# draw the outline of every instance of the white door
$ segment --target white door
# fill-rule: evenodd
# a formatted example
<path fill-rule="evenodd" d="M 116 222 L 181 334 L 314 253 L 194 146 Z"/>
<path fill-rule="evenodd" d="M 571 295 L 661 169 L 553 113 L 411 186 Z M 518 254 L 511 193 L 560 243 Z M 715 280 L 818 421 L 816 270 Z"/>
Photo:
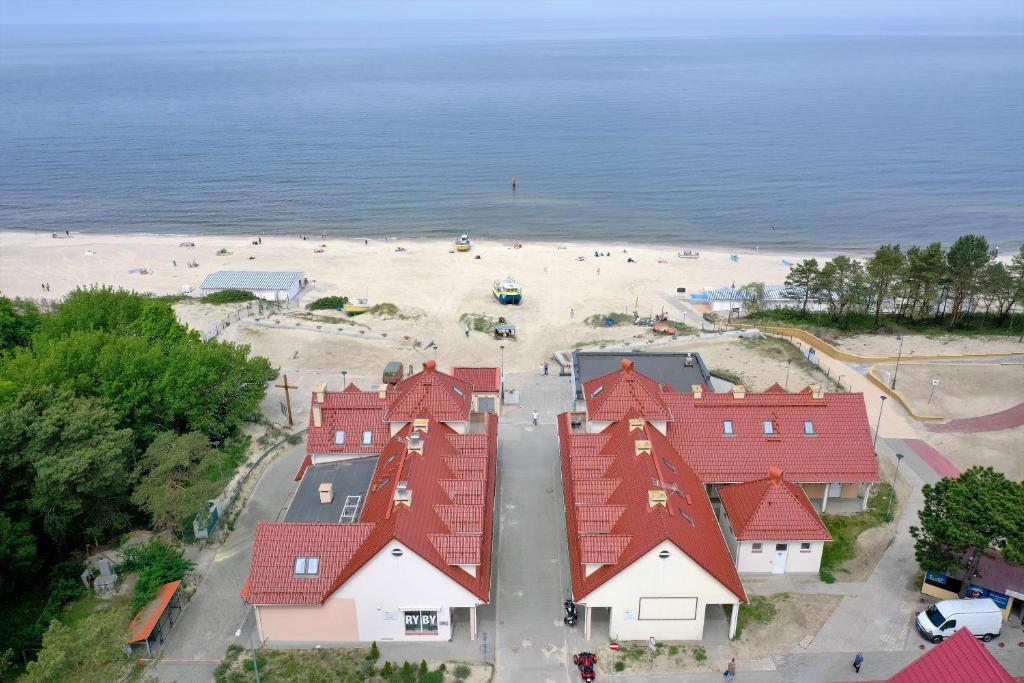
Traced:
<path fill-rule="evenodd" d="M 840 497 L 842 492 L 842 483 L 830 483 L 828 489 L 828 496 L 831 498 Z"/>
<path fill-rule="evenodd" d="M 788 544 L 776 544 L 774 558 L 772 565 L 772 574 L 783 574 L 785 571 L 788 553 Z"/>

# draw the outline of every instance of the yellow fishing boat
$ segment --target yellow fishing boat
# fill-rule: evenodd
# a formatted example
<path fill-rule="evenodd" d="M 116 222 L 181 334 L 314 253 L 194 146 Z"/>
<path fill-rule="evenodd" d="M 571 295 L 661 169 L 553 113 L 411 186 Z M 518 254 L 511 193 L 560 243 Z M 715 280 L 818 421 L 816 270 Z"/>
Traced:
<path fill-rule="evenodd" d="M 463 234 L 455 241 L 454 245 L 455 251 L 465 252 L 471 250 L 471 243 L 469 238 L 467 234 Z"/>
<path fill-rule="evenodd" d="M 366 312 L 370 309 L 370 305 L 368 303 L 368 299 L 364 297 L 365 298 L 359 298 L 354 302 L 349 302 L 343 305 L 343 310 L 347 315 L 352 316 L 358 315 Z"/>

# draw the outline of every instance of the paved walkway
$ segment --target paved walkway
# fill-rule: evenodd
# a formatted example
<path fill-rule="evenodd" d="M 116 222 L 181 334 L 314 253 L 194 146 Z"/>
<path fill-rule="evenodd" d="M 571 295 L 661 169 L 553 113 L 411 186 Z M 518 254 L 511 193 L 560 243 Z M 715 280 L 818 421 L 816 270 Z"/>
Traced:
<path fill-rule="evenodd" d="M 1007 409 L 994 413 L 971 418 L 957 419 L 942 424 L 928 423 L 924 426 L 928 431 L 943 433 L 949 432 L 962 433 L 968 433 L 992 431 L 1016 427 L 1024 424 L 1024 402 Z"/>

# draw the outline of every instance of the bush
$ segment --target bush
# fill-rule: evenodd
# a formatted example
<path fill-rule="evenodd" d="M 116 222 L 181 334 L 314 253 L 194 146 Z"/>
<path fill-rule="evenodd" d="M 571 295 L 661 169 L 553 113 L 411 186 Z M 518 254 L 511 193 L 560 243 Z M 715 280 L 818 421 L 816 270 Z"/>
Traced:
<path fill-rule="evenodd" d="M 679 650 L 680 650 L 679 646 L 675 645 L 671 645 L 668 649 L 668 654 L 671 656 L 675 656 L 679 654 Z"/>
<path fill-rule="evenodd" d="M 731 382 L 734 384 L 745 384 L 745 379 L 742 374 L 723 368 L 714 368 L 709 370 L 710 374 L 715 377 Z"/>
<path fill-rule="evenodd" d="M 377 641 L 373 641 L 366 657 L 367 660 L 375 662 L 380 658 L 380 653 L 379 648 L 376 642 Z"/>
<path fill-rule="evenodd" d="M 622 672 L 625 668 L 625 664 L 623 661 L 619 660 L 615 662 L 614 666 L 614 670 L 618 672 Z"/>
<path fill-rule="evenodd" d="M 259 668 L 262 670 L 266 667 L 267 660 L 265 656 L 261 654 L 257 654 L 255 662 L 258 663 Z M 255 667 L 253 659 L 249 658 L 244 663 L 243 667 L 246 672 L 254 672 Z"/>
<path fill-rule="evenodd" d="M 386 661 L 381 670 L 381 675 L 386 678 L 391 676 L 394 671 L 394 667 L 391 661 Z"/>
<path fill-rule="evenodd" d="M 469 666 L 462 664 L 460 664 L 455 667 L 453 674 L 454 673 L 455 678 L 461 681 L 466 679 L 470 676 L 472 672 Z"/>
<path fill-rule="evenodd" d="M 584 322 L 586 325 L 599 328 L 608 326 L 606 321 L 613 320 L 614 326 L 625 325 L 632 325 L 635 319 L 632 315 L 621 313 L 609 312 L 611 313 L 602 313 L 594 314 L 586 318 Z"/>
<path fill-rule="evenodd" d="M 307 310 L 336 310 L 340 309 L 349 302 L 348 297 L 342 296 L 330 296 L 319 298 L 306 305 Z"/>
<path fill-rule="evenodd" d="M 429 672 L 429 668 L 426 660 L 421 660 L 419 667 L 419 675 L 421 678 Z"/>
<path fill-rule="evenodd" d="M 401 680 L 407 683 L 410 683 L 415 680 L 416 672 L 412 664 L 406 660 L 404 661 L 400 671 Z"/>
<path fill-rule="evenodd" d="M 256 295 L 249 291 L 233 289 L 225 289 L 202 297 L 202 302 L 215 305 L 235 303 L 251 301 L 257 299 Z"/>
<path fill-rule="evenodd" d="M 383 302 L 373 306 L 367 311 L 367 315 L 383 317 L 404 317 L 399 314 L 399 308 L 391 303 Z"/>
<path fill-rule="evenodd" d="M 132 603 L 132 608 L 136 613 L 152 599 L 163 584 L 180 579 L 193 568 L 194 563 L 185 558 L 180 550 L 159 539 L 154 539 L 147 543 L 129 547 L 124 549 L 122 562 L 119 568 L 122 572 L 132 572 L 136 570 L 139 574 Z"/>
<path fill-rule="evenodd" d="M 418 683 L 443 683 L 444 679 L 444 674 L 440 671 L 436 671 L 434 672 L 430 672 L 424 673 L 419 676 Z"/>
<path fill-rule="evenodd" d="M 464 326 L 469 326 L 471 330 L 487 334 L 493 334 L 497 320 L 484 314 L 474 313 L 463 313 L 459 319 L 460 323 Z"/>
<path fill-rule="evenodd" d="M 706 660 L 707 656 L 706 652 L 703 647 L 696 647 L 693 652 L 694 657 L 697 662 L 702 662 Z"/>

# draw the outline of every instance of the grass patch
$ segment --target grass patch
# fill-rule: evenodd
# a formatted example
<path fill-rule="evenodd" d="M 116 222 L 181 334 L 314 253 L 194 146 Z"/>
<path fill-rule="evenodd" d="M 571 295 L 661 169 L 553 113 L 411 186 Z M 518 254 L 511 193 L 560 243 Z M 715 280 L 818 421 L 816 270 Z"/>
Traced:
<path fill-rule="evenodd" d="M 339 310 L 349 301 L 348 297 L 342 296 L 330 296 L 318 298 L 306 305 L 306 310 Z"/>
<path fill-rule="evenodd" d="M 698 662 L 702 662 L 707 660 L 707 653 L 703 647 L 695 647 L 693 653 L 694 659 Z"/>
<path fill-rule="evenodd" d="M 621 340 L 607 339 L 600 339 L 596 340 L 589 340 L 576 342 L 573 346 L 573 348 L 578 350 L 586 347 L 597 346 L 612 344 L 621 344 Z"/>
<path fill-rule="evenodd" d="M 313 681 L 327 683 L 361 683 L 365 681 L 375 681 L 403 683 L 441 683 L 446 680 L 466 680 L 473 672 L 466 664 L 457 664 L 448 676 L 444 663 L 431 672 L 425 661 L 400 663 L 385 661 L 379 666 L 370 648 L 315 649 L 260 649 L 257 654 L 261 680 L 270 683 L 298 681 Z M 233 645 L 228 648 L 223 660 L 214 673 L 215 683 L 250 683 L 256 681 L 251 651 L 238 645 Z"/>
<path fill-rule="evenodd" d="M 383 302 L 371 307 L 365 314 L 385 318 L 396 318 L 404 320 L 410 317 L 400 313 L 399 309 L 395 304 Z"/>
<path fill-rule="evenodd" d="M 964 317 L 960 325 L 952 331 L 947 330 L 949 320 L 943 319 L 935 320 L 934 316 L 919 320 L 909 320 L 883 315 L 876 326 L 873 313 L 852 313 L 839 320 L 832 320 L 826 312 L 819 313 L 815 311 L 802 312 L 788 309 L 774 309 L 748 314 L 741 322 L 747 323 L 797 327 L 814 333 L 818 330 L 828 330 L 840 335 L 868 333 L 877 333 L 937 335 L 952 334 L 968 336 L 987 335 L 999 335 L 1014 336 L 1020 333 L 1020 317 L 1015 315 L 1011 316 L 1001 325 L 995 324 L 995 316 L 985 316 L 980 313 Z"/>
<path fill-rule="evenodd" d="M 723 368 L 712 368 L 709 371 L 712 376 L 728 381 L 735 384 L 745 385 L 746 381 L 743 375 L 740 373 Z"/>
<path fill-rule="evenodd" d="M 883 525 L 887 522 L 886 516 L 890 493 L 892 489 L 891 484 L 879 483 L 874 486 L 867 510 L 850 515 L 822 514 L 822 519 L 833 539 L 830 543 L 825 543 L 821 561 L 820 578 L 827 583 L 834 583 L 835 574 L 842 571 L 842 566 L 846 561 L 855 557 L 857 549 L 856 541 L 860 534 L 869 529 Z"/>
<path fill-rule="evenodd" d="M 597 328 L 615 326 L 628 325 L 633 326 L 634 318 L 631 314 L 609 312 L 611 313 L 604 313 L 594 314 L 586 318 L 584 322 L 586 325 Z M 614 321 L 614 325 L 607 325 L 608 320 Z"/>
<path fill-rule="evenodd" d="M 789 598 L 789 593 L 782 593 L 774 596 L 751 596 L 749 605 L 741 606 L 738 618 L 735 639 L 740 638 L 746 626 L 755 623 L 767 624 L 773 620 L 777 613 L 779 603 Z M 723 605 L 727 621 L 731 618 L 733 605 Z"/>
<path fill-rule="evenodd" d="M 486 334 L 493 334 L 496 325 L 498 324 L 496 319 L 481 313 L 464 313 L 459 318 L 460 323 L 464 326 L 468 325 L 471 330 Z"/>
<path fill-rule="evenodd" d="M 203 296 L 201 300 L 204 303 L 218 305 L 245 302 L 252 301 L 257 299 L 256 295 L 251 292 L 237 289 L 226 289 Z"/>

